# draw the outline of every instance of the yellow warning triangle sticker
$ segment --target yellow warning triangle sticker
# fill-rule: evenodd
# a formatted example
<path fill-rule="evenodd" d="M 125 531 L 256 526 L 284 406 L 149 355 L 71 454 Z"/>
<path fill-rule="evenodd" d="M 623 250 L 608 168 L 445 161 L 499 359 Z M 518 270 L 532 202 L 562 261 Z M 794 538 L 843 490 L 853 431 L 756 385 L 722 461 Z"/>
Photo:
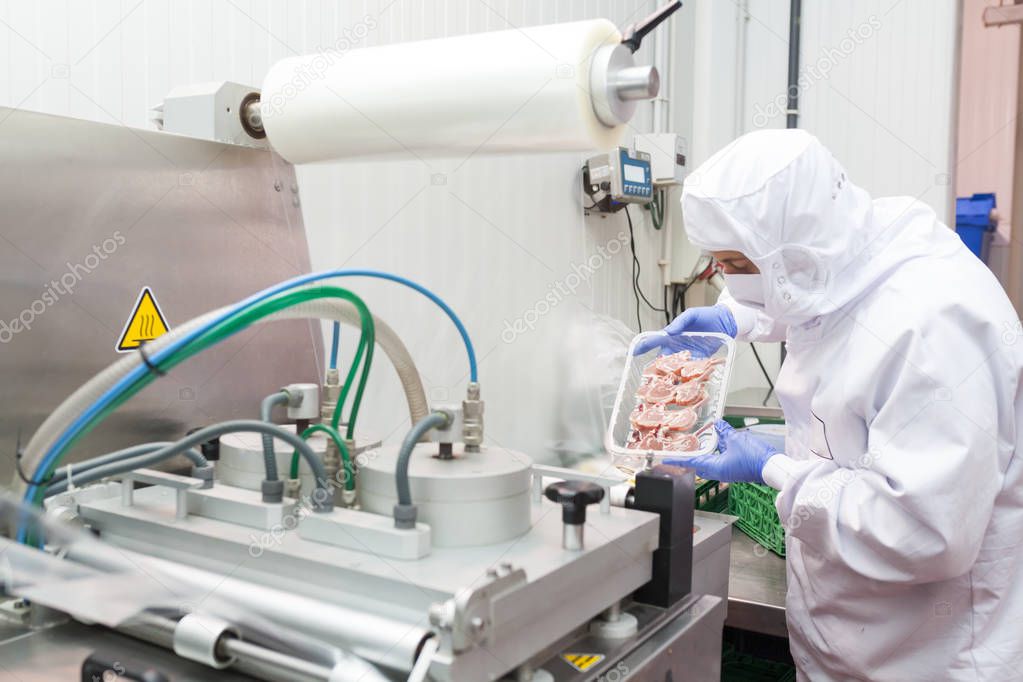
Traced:
<path fill-rule="evenodd" d="M 567 663 L 580 672 L 585 672 L 592 668 L 604 660 L 605 656 L 602 654 L 588 653 L 564 653 L 561 656 Z"/>
<path fill-rule="evenodd" d="M 142 288 L 132 311 L 125 324 L 116 348 L 117 352 L 125 353 L 137 349 L 145 342 L 150 341 L 168 332 L 168 325 L 150 288 L 147 286 Z"/>

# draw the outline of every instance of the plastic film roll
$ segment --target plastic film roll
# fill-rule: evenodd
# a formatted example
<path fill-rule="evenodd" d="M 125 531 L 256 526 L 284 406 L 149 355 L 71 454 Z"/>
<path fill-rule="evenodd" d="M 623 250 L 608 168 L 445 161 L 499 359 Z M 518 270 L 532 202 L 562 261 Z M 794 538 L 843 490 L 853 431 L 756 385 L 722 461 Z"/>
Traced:
<path fill-rule="evenodd" d="M 621 36 L 612 22 L 601 19 L 359 49 L 343 54 L 329 52 L 281 60 L 271 68 L 264 82 L 261 102 L 262 118 L 270 143 L 288 162 L 301 163 L 368 155 L 455 155 L 490 152 L 581 150 L 614 147 L 618 142 L 625 126 L 608 127 L 595 115 L 589 92 L 590 61 L 595 48 L 620 42 Z"/>

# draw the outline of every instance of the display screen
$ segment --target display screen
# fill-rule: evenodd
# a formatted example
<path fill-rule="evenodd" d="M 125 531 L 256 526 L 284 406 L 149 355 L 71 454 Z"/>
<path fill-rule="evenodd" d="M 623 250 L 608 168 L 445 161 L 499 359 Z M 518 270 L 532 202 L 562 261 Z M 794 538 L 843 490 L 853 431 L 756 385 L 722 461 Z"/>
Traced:
<path fill-rule="evenodd" d="M 645 184 L 646 180 L 644 167 L 630 164 L 625 164 L 623 167 L 623 172 L 625 181 L 635 183 Z"/>

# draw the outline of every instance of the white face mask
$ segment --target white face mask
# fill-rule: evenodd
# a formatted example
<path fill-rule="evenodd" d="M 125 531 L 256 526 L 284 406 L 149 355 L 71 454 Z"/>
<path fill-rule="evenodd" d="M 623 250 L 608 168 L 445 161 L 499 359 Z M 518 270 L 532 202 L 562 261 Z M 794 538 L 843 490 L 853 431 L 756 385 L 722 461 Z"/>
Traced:
<path fill-rule="evenodd" d="M 743 305 L 760 310 L 765 309 L 765 297 L 762 273 L 753 274 L 723 274 L 728 291 L 737 302 Z"/>

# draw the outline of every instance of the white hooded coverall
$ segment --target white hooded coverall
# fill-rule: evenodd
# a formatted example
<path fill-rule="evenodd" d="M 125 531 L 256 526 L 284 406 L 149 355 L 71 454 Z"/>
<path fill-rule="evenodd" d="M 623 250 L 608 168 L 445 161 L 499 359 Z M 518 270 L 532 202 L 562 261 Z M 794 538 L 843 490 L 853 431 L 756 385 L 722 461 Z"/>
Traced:
<path fill-rule="evenodd" d="M 875 200 L 849 181 L 844 170 L 816 138 L 802 131 L 760 131 L 740 138 L 707 161 L 686 182 L 682 202 L 687 232 L 692 243 L 706 250 L 739 250 L 762 272 L 763 310 L 740 305 L 725 292 L 720 301 L 733 311 L 741 340 L 787 340 L 788 355 L 775 385 L 789 429 L 785 455 L 772 456 L 764 470 L 764 480 L 779 491 L 777 509 L 787 532 L 787 615 L 791 649 L 802 680 L 1023 680 L 1023 471 L 1019 457 L 1023 403 L 1019 390 L 1023 353 L 1023 330 L 1011 305 L 994 276 L 927 207 L 908 197 Z"/>

